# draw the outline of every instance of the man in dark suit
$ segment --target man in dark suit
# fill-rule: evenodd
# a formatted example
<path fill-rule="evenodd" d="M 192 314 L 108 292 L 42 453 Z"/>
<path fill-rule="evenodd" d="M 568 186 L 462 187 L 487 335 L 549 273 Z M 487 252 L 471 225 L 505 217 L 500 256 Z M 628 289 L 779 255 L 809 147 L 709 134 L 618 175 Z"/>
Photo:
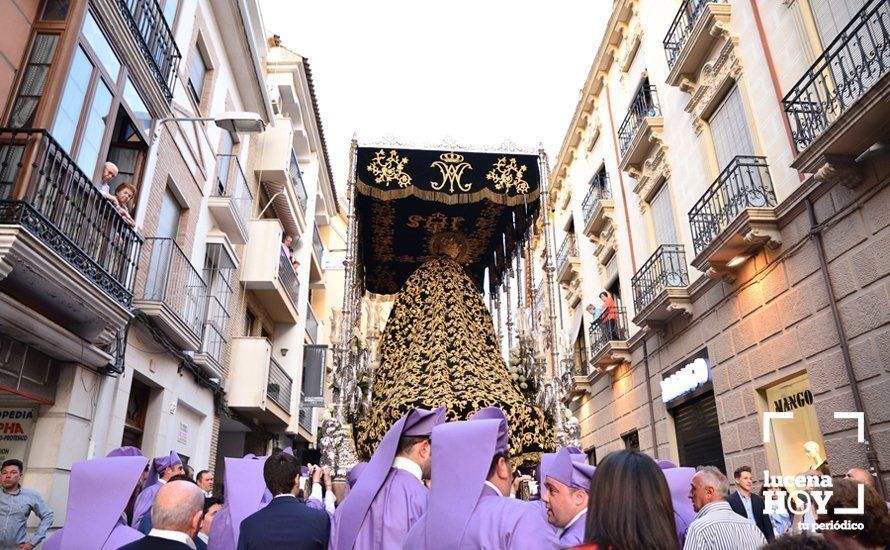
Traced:
<path fill-rule="evenodd" d="M 753 486 L 753 478 L 751 466 L 742 466 L 734 471 L 734 476 L 738 491 L 729 496 L 728 501 L 733 511 L 742 516 L 747 518 L 760 529 L 767 541 L 772 541 L 774 537 L 773 527 L 768 515 L 764 514 L 764 502 L 763 498 L 752 492 Z"/>
<path fill-rule="evenodd" d="M 312 550 L 327 550 L 330 532 L 330 519 L 326 512 L 310 508 L 296 499 L 296 482 L 300 472 L 300 461 L 289 453 L 280 452 L 268 458 L 264 464 L 263 475 L 266 485 L 274 497 L 268 505 L 243 520 L 240 526 L 240 533 L 237 546 L 238 550 L 267 550 L 273 548 L 288 548 Z"/>
<path fill-rule="evenodd" d="M 222 501 L 217 498 L 212 497 L 204 499 L 203 513 L 203 517 L 200 529 L 194 540 L 196 546 L 196 550 L 206 550 L 212 525 L 213 520 L 216 514 L 222 507 Z"/>
<path fill-rule="evenodd" d="M 146 537 L 121 547 L 121 550 L 193 550 L 195 546 L 192 540 L 198 532 L 202 521 L 204 498 L 203 493 L 194 482 L 182 481 L 172 481 L 167 483 L 158 491 L 151 509 L 152 528 Z"/>

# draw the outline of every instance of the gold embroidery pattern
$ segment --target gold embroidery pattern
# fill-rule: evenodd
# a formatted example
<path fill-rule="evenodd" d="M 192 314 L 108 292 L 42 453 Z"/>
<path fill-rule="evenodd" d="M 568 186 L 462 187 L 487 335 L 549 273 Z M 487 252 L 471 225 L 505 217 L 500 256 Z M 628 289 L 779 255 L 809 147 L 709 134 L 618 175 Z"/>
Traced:
<path fill-rule="evenodd" d="M 446 406 L 448 421 L 464 419 L 485 406 L 498 406 L 506 413 L 511 430 L 510 449 L 516 464 L 534 460 L 554 446 L 554 432 L 541 410 L 527 403 L 512 381 L 494 335 L 493 323 L 482 297 L 465 271 L 450 257 L 435 257 L 419 267 L 403 286 L 396 299 L 380 344 L 380 364 L 375 373 L 371 407 L 366 415 L 356 422 L 354 431 L 359 456 L 367 460 L 390 426 L 409 408 Z"/>
<path fill-rule="evenodd" d="M 433 162 L 431 166 L 439 169 L 441 174 L 442 182 L 430 182 L 433 189 L 438 191 L 443 189 L 446 183 L 449 184 L 449 192 L 454 193 L 455 183 L 461 192 L 469 192 L 472 187 L 472 183 L 462 183 L 462 177 L 465 170 L 468 169 L 472 170 L 470 163 L 464 161 L 463 155 L 452 152 L 439 155 L 441 160 Z"/>
<path fill-rule="evenodd" d="M 375 177 L 375 182 L 378 184 L 384 183 L 388 188 L 393 181 L 398 184 L 402 189 L 412 185 L 411 177 L 403 170 L 410 160 L 406 157 L 401 159 L 395 150 L 391 150 L 389 157 L 386 157 L 385 151 L 381 149 L 375 155 L 373 162 L 367 166 L 368 171 L 372 173 Z"/>
<path fill-rule="evenodd" d="M 486 175 L 486 179 L 495 183 L 495 188 L 499 190 L 503 189 L 505 194 L 513 187 L 517 194 L 527 194 L 530 188 L 529 183 L 524 180 L 523 176 L 527 169 L 525 165 L 518 166 L 516 158 L 511 157 L 508 162 L 506 157 L 500 157 L 493 167 Z"/>

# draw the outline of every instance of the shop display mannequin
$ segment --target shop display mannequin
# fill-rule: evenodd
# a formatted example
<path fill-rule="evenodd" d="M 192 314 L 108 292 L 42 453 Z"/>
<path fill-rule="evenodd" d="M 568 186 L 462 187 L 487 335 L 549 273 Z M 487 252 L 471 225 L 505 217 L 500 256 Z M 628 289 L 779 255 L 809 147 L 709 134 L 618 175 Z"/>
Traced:
<path fill-rule="evenodd" d="M 810 469 L 818 471 L 823 475 L 830 475 L 829 469 L 826 460 L 821 456 L 819 443 L 813 441 L 809 441 L 804 444 L 804 451 L 806 455 L 810 460 Z"/>

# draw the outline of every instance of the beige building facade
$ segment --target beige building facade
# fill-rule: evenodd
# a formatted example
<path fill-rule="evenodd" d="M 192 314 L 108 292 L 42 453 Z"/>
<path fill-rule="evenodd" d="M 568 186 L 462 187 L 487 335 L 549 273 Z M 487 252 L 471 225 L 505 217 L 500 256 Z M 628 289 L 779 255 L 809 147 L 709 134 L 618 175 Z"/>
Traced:
<path fill-rule="evenodd" d="M 885 1 L 669 2 L 616 0 L 558 156 L 552 160 L 549 193 L 554 276 L 559 292 L 560 363 L 555 367 L 569 385 L 568 404 L 582 425 L 582 445 L 594 461 L 615 449 L 632 448 L 688 466 L 714 464 L 728 472 L 748 464 L 762 481 L 763 470 L 793 476 L 825 461 L 834 476 L 854 466 L 872 467 L 883 479 L 890 469 L 890 421 L 885 404 L 890 395 L 890 330 L 887 245 L 890 160 L 882 145 L 888 136 L 878 121 L 887 119 L 887 64 L 861 61 L 884 46 L 890 3 Z M 857 441 L 857 420 L 834 417 L 836 412 L 863 412 L 867 444 Z M 794 412 L 792 420 L 772 420 L 764 434 L 764 412 Z M 538 239 L 539 274 L 544 274 L 543 239 Z M 614 298 L 615 308 L 603 308 L 603 290 Z M 546 300 L 540 300 L 538 315 L 547 319 Z M 803 449 L 809 441 L 818 444 L 817 452 Z"/>

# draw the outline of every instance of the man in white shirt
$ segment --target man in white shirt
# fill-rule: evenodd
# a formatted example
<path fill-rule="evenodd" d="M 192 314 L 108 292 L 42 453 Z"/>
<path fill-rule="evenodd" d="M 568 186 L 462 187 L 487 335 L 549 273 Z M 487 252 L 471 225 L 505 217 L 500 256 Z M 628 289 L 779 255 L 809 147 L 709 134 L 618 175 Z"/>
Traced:
<path fill-rule="evenodd" d="M 208 470 L 200 470 L 196 477 L 196 482 L 199 487 L 205 493 L 205 498 L 209 498 L 213 497 L 214 478 L 214 474 Z"/>
<path fill-rule="evenodd" d="M 736 550 L 757 550 L 767 542 L 760 530 L 754 523 L 734 512 L 726 500 L 729 486 L 727 478 L 714 466 L 706 466 L 696 473 L 692 479 L 689 497 L 697 514 L 687 530 L 684 550 L 722 550 L 728 548 Z"/>
<path fill-rule="evenodd" d="M 146 537 L 121 547 L 121 550 L 153 550 L 157 549 L 182 550 L 197 550 L 193 540 L 198 532 L 202 521 L 204 497 L 202 491 L 193 483 L 186 481 L 172 481 L 160 487 L 151 510 L 152 529 Z"/>

